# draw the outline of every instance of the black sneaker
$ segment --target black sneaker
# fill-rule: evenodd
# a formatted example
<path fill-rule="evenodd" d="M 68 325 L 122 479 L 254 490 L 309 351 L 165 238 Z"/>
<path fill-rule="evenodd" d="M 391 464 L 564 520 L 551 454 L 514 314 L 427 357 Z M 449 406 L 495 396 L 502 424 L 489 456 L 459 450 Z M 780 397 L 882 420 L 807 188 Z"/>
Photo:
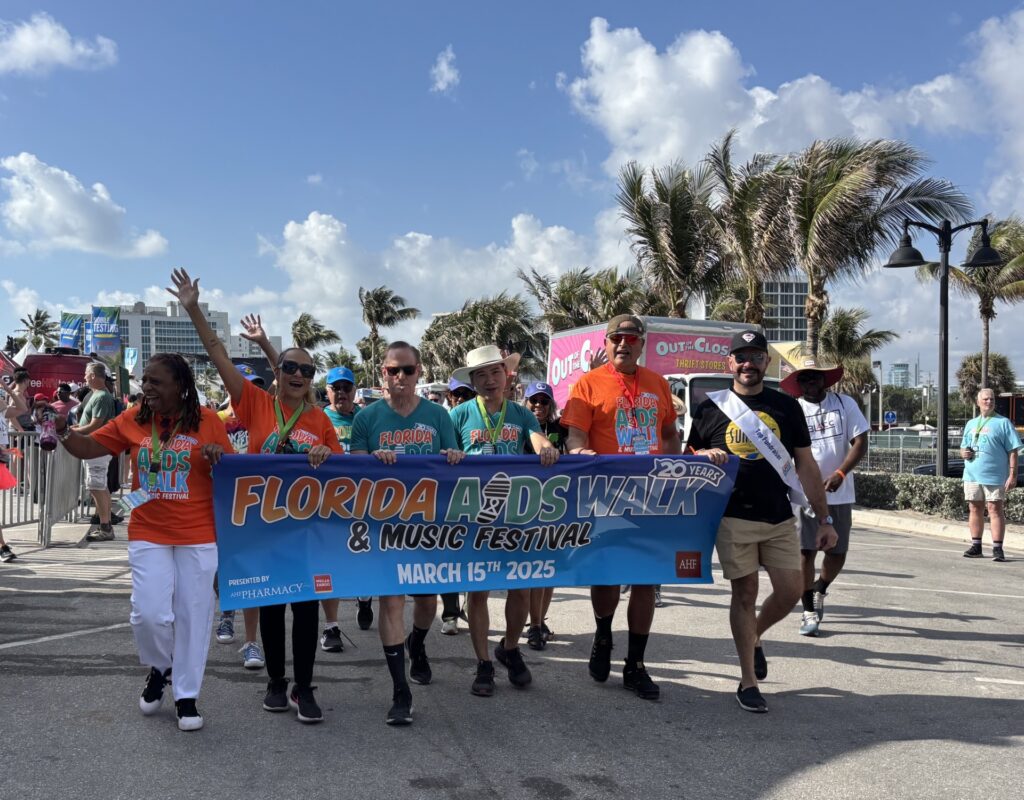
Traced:
<path fill-rule="evenodd" d="M 530 626 L 527 632 L 527 641 L 528 645 L 531 649 L 540 651 L 545 649 L 547 644 L 547 640 L 544 635 L 540 626 Z"/>
<path fill-rule="evenodd" d="M 374 618 L 374 614 L 372 608 L 372 599 L 356 600 L 358 604 L 357 619 L 357 623 L 360 630 L 366 630 L 370 629 Z"/>
<path fill-rule="evenodd" d="M 152 715 L 159 709 L 163 699 L 164 689 L 170 682 L 171 668 L 162 673 L 157 668 L 152 667 L 139 701 L 140 710 L 145 715 Z"/>
<path fill-rule="evenodd" d="M 115 535 L 111 525 L 109 524 L 101 524 L 90 527 L 89 531 L 85 534 L 85 539 L 90 542 L 111 541 L 115 539 Z"/>
<path fill-rule="evenodd" d="M 762 646 L 755 646 L 754 653 L 754 669 L 755 677 L 759 680 L 763 680 L 767 678 L 768 672 L 768 665 Z"/>
<path fill-rule="evenodd" d="M 747 711 L 755 713 L 766 713 L 768 710 L 767 704 L 760 692 L 758 687 L 754 686 L 743 689 L 741 684 L 738 689 L 736 695 L 740 707 Z"/>
<path fill-rule="evenodd" d="M 509 681 L 517 688 L 524 688 L 532 682 L 532 675 L 524 662 L 519 648 L 509 649 L 505 648 L 504 636 L 495 648 L 494 653 L 496 659 L 507 668 Z"/>
<path fill-rule="evenodd" d="M 541 622 L 541 631 L 543 635 L 545 642 L 547 642 L 555 638 L 553 631 L 547 626 L 545 622 Z"/>
<path fill-rule="evenodd" d="M 287 711 L 289 707 L 288 682 L 286 678 L 276 679 L 271 678 L 268 682 L 267 689 L 263 703 L 263 708 L 268 711 L 273 712 L 282 712 Z"/>
<path fill-rule="evenodd" d="M 111 512 L 110 521 L 112 525 L 121 524 L 124 520 L 124 516 Z M 90 519 L 90 525 L 100 525 L 100 520 L 98 514 L 93 514 Z"/>
<path fill-rule="evenodd" d="M 386 724 L 391 725 L 408 725 L 412 723 L 413 719 L 412 694 L 408 686 L 403 686 L 395 689 L 393 696 L 393 703 L 386 717 Z"/>
<path fill-rule="evenodd" d="M 198 711 L 196 707 L 196 700 L 193 698 L 183 698 L 175 702 L 178 728 L 182 731 L 193 731 L 201 729 L 204 723 L 203 717 Z"/>
<path fill-rule="evenodd" d="M 1005 562 L 1006 560 L 1002 546 L 997 546 L 993 545 L 992 552 L 992 560 L 998 562 Z"/>
<path fill-rule="evenodd" d="M 432 672 L 427 655 L 425 651 L 425 647 L 421 647 L 418 652 L 414 652 L 411 644 L 412 638 L 411 633 L 406 640 L 406 647 L 409 653 L 410 661 L 409 675 L 411 680 L 420 685 L 428 685 L 432 679 Z"/>
<path fill-rule="evenodd" d="M 964 551 L 963 557 L 968 558 L 979 558 L 983 557 L 983 553 L 981 545 L 972 543 L 971 547 Z"/>
<path fill-rule="evenodd" d="M 595 636 L 589 661 L 588 668 L 591 677 L 598 682 L 606 682 L 610 674 L 612 642 L 611 637 L 602 636 L 599 632 Z"/>
<path fill-rule="evenodd" d="M 482 661 L 478 663 L 475 679 L 471 687 L 471 693 L 477 696 L 485 697 L 489 697 L 493 695 L 495 687 L 493 662 L 489 661 Z"/>
<path fill-rule="evenodd" d="M 2 545 L 4 546 L 0 546 L 0 562 L 7 563 L 16 560 L 17 556 L 7 544 Z"/>
<path fill-rule="evenodd" d="M 344 651 L 344 647 L 339 626 L 335 626 L 325 627 L 320 640 L 321 649 L 326 652 L 339 653 Z"/>
<path fill-rule="evenodd" d="M 322 722 L 324 718 L 322 710 L 316 702 L 314 695 L 315 686 L 301 688 L 294 685 L 288 697 L 288 706 L 297 712 L 297 717 L 300 722 L 310 724 Z"/>
<path fill-rule="evenodd" d="M 660 699 L 660 690 L 650 677 L 643 662 L 638 662 L 632 666 L 627 664 L 623 672 L 623 685 L 625 689 L 633 691 L 642 699 L 655 700 Z"/>

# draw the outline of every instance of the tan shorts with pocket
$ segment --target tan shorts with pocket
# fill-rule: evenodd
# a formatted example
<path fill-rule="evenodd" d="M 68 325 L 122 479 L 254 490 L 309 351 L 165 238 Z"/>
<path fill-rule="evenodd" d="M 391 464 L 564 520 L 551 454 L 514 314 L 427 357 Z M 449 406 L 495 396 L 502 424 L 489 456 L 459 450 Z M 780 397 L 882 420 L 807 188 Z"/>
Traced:
<path fill-rule="evenodd" d="M 776 524 L 750 521 L 731 517 L 723 517 L 717 532 L 716 548 L 725 579 L 735 580 L 757 572 L 760 566 L 797 570 L 801 569 L 800 542 L 794 519 L 790 518 Z"/>
<path fill-rule="evenodd" d="M 965 499 L 969 502 L 998 502 L 1006 500 L 1005 486 L 1003 484 L 991 485 L 982 484 L 966 481 L 964 485 Z"/>

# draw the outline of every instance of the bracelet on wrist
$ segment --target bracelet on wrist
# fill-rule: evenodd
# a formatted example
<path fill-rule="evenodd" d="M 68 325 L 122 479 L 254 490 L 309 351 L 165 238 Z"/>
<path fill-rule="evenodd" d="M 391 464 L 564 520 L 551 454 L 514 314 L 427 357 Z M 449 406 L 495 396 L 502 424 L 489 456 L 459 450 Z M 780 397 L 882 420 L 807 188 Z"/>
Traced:
<path fill-rule="evenodd" d="M 59 442 L 65 442 L 71 435 L 73 431 L 70 425 L 65 425 L 65 428 L 57 434 Z"/>
<path fill-rule="evenodd" d="M 846 473 L 842 471 L 843 470 L 837 468 L 834 473 L 838 474 L 845 482 L 846 476 L 847 478 Z"/>

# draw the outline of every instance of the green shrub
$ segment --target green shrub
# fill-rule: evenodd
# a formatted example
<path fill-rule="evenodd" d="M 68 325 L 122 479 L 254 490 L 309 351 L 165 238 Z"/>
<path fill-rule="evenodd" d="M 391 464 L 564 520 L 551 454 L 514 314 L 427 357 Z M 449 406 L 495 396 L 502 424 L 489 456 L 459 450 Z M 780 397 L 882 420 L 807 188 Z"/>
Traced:
<path fill-rule="evenodd" d="M 963 494 L 963 483 L 960 479 L 897 473 L 875 472 L 858 472 L 856 478 L 857 502 L 861 507 L 888 510 L 910 510 L 956 520 L 966 520 L 968 507 Z M 1024 523 L 1024 488 L 1016 488 L 1009 492 L 1005 506 L 1007 521 L 1011 523 Z"/>

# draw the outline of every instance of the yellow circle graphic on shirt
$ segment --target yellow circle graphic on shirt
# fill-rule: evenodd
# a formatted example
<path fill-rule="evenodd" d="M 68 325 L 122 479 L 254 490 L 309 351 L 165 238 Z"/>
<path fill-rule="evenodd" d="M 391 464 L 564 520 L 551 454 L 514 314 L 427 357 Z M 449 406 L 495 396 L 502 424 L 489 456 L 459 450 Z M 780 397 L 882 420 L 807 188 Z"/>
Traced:
<path fill-rule="evenodd" d="M 752 461 L 764 458 L 750 440 L 734 422 L 730 421 L 725 434 L 725 443 L 729 452 L 743 459 Z M 757 415 L 766 426 L 770 428 L 777 438 L 781 438 L 781 433 L 777 422 L 767 412 L 757 412 Z"/>

